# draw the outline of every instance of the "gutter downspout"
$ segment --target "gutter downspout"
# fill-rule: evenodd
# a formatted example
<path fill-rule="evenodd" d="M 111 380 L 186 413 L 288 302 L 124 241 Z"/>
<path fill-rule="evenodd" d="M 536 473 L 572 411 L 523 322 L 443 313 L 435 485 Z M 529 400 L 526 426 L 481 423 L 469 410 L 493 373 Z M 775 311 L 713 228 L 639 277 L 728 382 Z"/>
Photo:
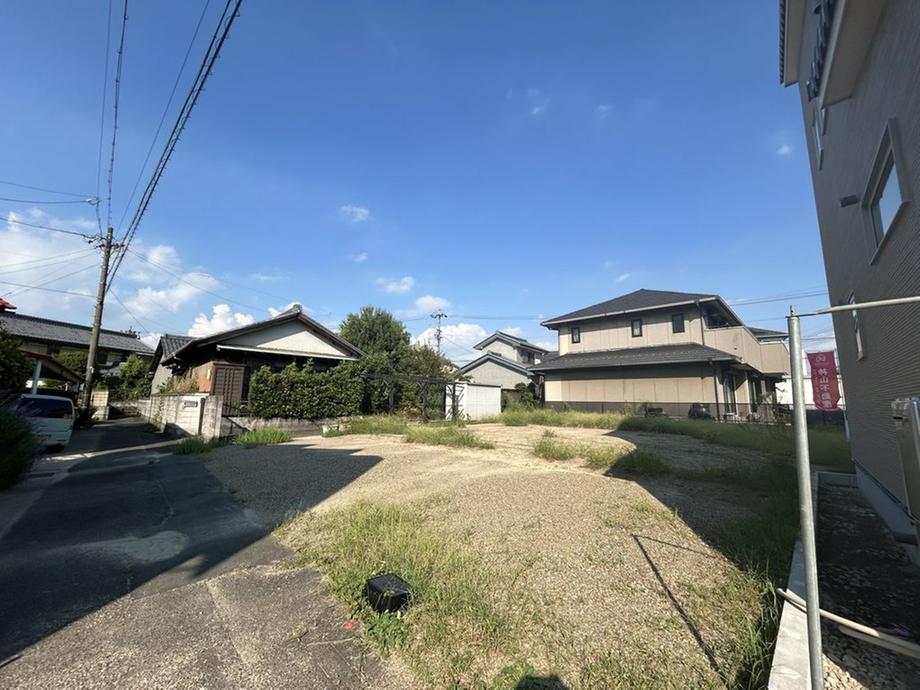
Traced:
<path fill-rule="evenodd" d="M 714 394 L 715 398 L 716 416 L 717 421 L 721 419 L 718 388 L 718 371 L 714 362 L 710 359 L 709 363 L 712 368 L 713 374 Z M 700 321 L 701 333 L 701 343 L 704 347 L 706 345 L 705 338 L 705 327 L 703 314 L 701 304 L 699 300 L 695 300 Z"/>

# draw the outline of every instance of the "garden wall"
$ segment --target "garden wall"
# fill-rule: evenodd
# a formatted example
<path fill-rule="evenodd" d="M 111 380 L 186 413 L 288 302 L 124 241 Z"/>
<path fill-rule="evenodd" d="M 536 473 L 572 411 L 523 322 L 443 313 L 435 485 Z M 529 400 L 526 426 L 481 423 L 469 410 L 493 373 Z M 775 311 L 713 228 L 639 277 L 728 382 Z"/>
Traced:
<path fill-rule="evenodd" d="M 221 435 L 221 423 L 222 397 L 205 394 L 190 394 L 188 395 L 160 395 L 147 399 L 129 402 L 124 406 L 136 408 L 138 413 L 161 431 L 178 436 L 200 436 L 208 440 Z"/>

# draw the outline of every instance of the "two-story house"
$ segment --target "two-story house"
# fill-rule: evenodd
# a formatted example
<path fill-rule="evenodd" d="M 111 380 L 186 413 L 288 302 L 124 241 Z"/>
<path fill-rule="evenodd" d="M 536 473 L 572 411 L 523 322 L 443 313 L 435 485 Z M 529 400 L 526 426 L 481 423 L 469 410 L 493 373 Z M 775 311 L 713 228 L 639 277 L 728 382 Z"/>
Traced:
<path fill-rule="evenodd" d="M 780 332 L 747 328 L 724 300 L 717 295 L 639 289 L 634 292 L 544 321 L 543 325 L 558 332 L 559 355 L 531 367 L 531 371 L 544 375 L 544 400 L 548 406 L 600 411 L 618 411 L 628 406 L 670 416 L 694 416 L 735 419 L 762 419 L 771 417 L 776 383 L 789 373 L 789 355 Z"/>
<path fill-rule="evenodd" d="M 484 354 L 457 370 L 457 374 L 468 377 L 471 382 L 492 385 L 500 385 L 505 392 L 512 393 L 519 384 L 530 384 L 534 377 L 534 372 L 528 368 L 543 361 L 549 354 L 547 350 L 524 339 L 499 331 L 497 331 L 473 346 L 477 350 L 483 351 Z"/>

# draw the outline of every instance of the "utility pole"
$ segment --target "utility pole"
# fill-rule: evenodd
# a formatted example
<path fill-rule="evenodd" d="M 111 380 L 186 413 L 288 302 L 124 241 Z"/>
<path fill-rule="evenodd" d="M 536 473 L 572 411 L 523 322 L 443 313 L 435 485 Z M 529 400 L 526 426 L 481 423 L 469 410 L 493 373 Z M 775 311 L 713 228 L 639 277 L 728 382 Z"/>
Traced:
<path fill-rule="evenodd" d="M 430 315 L 432 319 L 437 319 L 437 326 L 435 336 L 437 348 L 437 352 L 441 355 L 442 347 L 442 335 L 441 320 L 447 317 L 447 314 L 440 310 Z"/>
<path fill-rule="evenodd" d="M 83 395 L 83 405 L 84 423 L 88 422 L 90 415 L 90 409 L 93 379 L 95 371 L 95 363 L 103 312 L 110 257 L 112 248 L 113 228 L 109 226 L 100 246 L 103 250 L 101 267 L 96 299 L 95 310 L 86 368 Z"/>

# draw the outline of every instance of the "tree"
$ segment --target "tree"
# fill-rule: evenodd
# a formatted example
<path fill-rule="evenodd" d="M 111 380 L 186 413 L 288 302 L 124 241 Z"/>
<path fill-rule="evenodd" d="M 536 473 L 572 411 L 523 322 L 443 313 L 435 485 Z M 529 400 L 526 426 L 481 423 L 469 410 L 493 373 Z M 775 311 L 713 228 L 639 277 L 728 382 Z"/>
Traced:
<path fill-rule="evenodd" d="M 386 310 L 371 306 L 365 306 L 357 313 L 349 313 L 341 326 L 340 335 L 368 355 L 385 354 L 393 365 L 399 365 L 407 355 L 410 347 L 410 336 L 403 323 Z"/>
<path fill-rule="evenodd" d="M 409 375 L 442 381 L 446 382 L 452 378 L 453 365 L 448 359 L 428 345 L 417 344 L 410 347 L 399 372 Z M 427 403 L 429 415 L 437 416 L 444 413 L 444 405 L 445 385 L 406 382 L 402 387 L 401 405 L 404 409 L 421 412 L 427 389 Z"/>
<path fill-rule="evenodd" d="M 0 327 L 0 394 L 5 392 L 17 395 L 24 391 L 25 385 L 32 372 L 32 364 L 30 358 L 20 351 L 16 340 Z"/>
<path fill-rule="evenodd" d="M 148 364 L 137 355 L 132 353 L 119 368 L 118 373 L 107 376 L 104 380 L 105 385 L 111 392 L 114 399 L 119 400 L 126 400 L 144 398 L 150 395 L 150 381 L 148 377 Z"/>
<path fill-rule="evenodd" d="M 62 351 L 52 356 L 58 362 L 72 371 L 82 376 L 85 372 L 88 356 L 88 351 L 77 350 L 71 351 Z"/>

